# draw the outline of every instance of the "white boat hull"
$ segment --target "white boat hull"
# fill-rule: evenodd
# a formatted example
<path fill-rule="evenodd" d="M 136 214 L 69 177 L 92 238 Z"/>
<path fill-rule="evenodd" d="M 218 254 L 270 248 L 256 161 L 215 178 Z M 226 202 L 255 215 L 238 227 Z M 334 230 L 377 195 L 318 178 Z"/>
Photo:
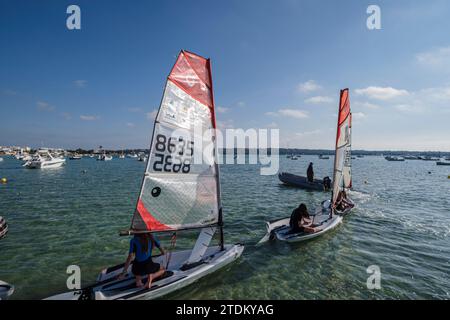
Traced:
<path fill-rule="evenodd" d="M 124 280 L 116 280 L 117 276 L 122 272 L 123 265 L 116 266 L 103 270 L 98 277 L 97 283 L 87 289 L 69 292 L 49 297 L 48 300 L 79 300 L 84 299 L 107 300 L 148 300 L 160 297 L 190 285 L 201 278 L 222 268 L 239 258 L 244 250 L 244 246 L 239 244 L 225 246 L 225 250 L 221 251 L 219 247 L 209 247 L 205 254 L 203 262 L 186 270 L 182 269 L 183 264 L 187 261 L 191 253 L 191 250 L 173 252 L 168 269 L 169 276 L 154 280 L 150 289 L 138 288 L 135 287 L 135 279 L 131 272 L 131 265 L 129 268 L 127 276 Z M 165 256 L 158 256 L 152 260 L 165 266 Z"/>
<path fill-rule="evenodd" d="M 14 292 L 14 286 L 11 285 L 5 282 L 0 280 L 0 300 L 7 300 Z"/>
<path fill-rule="evenodd" d="M 53 168 L 57 168 L 62 166 L 65 164 L 65 160 L 63 159 L 61 160 L 50 161 L 36 162 L 32 161 L 25 164 L 25 167 L 32 169 L 36 169 Z"/>

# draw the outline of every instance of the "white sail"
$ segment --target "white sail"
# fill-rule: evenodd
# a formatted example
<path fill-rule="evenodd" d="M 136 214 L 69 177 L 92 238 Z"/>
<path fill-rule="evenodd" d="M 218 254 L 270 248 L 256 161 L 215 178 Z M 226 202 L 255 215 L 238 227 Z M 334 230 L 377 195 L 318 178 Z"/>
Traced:
<path fill-rule="evenodd" d="M 215 120 L 210 60 L 186 51 L 181 51 L 173 68 L 167 80 L 162 101 L 155 122 L 149 157 L 138 201 L 132 222 L 131 229 L 135 231 L 164 231 L 197 228 L 219 224 L 220 195 L 216 157 L 215 134 Z M 203 137 L 204 131 L 210 131 L 210 136 Z"/>
<path fill-rule="evenodd" d="M 340 91 L 340 98 L 338 118 L 336 141 L 336 148 L 334 168 L 334 172 L 332 202 L 334 204 L 340 192 L 340 191 L 351 188 L 352 184 L 351 167 L 351 138 L 352 116 L 350 108 L 349 95 L 349 89 L 345 89 Z"/>

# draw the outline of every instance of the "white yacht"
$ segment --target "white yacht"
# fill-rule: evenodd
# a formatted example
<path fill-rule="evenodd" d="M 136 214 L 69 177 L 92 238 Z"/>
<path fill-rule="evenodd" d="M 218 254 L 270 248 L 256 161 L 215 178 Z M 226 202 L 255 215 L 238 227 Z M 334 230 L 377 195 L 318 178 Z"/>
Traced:
<path fill-rule="evenodd" d="M 102 153 L 104 154 L 99 155 L 97 159 L 97 160 L 102 161 L 108 161 L 112 160 L 112 156 L 108 155 L 105 154 L 107 153 Z"/>
<path fill-rule="evenodd" d="M 44 152 L 37 152 L 32 158 L 32 159 L 27 161 L 23 166 L 27 168 L 34 169 L 53 168 L 60 167 L 65 164 L 66 159 L 59 157 L 57 157 L 53 156 L 50 152 L 46 151 Z"/>

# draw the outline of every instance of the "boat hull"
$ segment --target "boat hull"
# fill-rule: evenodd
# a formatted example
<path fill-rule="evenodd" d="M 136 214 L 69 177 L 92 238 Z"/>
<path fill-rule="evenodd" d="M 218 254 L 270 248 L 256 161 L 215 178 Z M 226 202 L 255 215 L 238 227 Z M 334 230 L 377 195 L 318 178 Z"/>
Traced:
<path fill-rule="evenodd" d="M 0 300 L 7 300 L 14 292 L 14 286 L 11 285 L 5 282 L 0 280 Z"/>
<path fill-rule="evenodd" d="M 290 242 L 290 243 L 307 241 L 318 237 L 329 231 L 330 231 L 337 227 L 342 221 L 342 216 L 338 215 L 334 215 L 331 217 L 327 214 L 321 215 L 320 220 L 321 221 L 317 221 L 321 224 L 317 227 L 317 231 L 313 233 L 299 232 L 301 233 L 291 233 L 289 223 L 290 218 L 284 218 L 270 222 L 267 222 L 266 225 L 268 234 L 271 234 L 271 238 L 274 239 L 275 238 L 280 241 Z"/>
<path fill-rule="evenodd" d="M 283 172 L 278 175 L 280 181 L 287 185 L 295 187 L 309 190 L 322 191 L 330 191 L 324 187 L 323 181 L 315 178 L 313 183 L 309 182 L 306 177 Z"/>
<path fill-rule="evenodd" d="M 69 292 L 46 298 L 50 300 L 80 300 L 84 299 L 107 300 L 146 300 L 155 299 L 185 287 L 237 260 L 241 255 L 244 249 L 243 245 L 237 244 L 225 246 L 225 250 L 221 251 L 219 247 L 212 247 L 208 248 L 205 254 L 204 262 L 185 270 L 182 269 L 183 264 L 187 261 L 191 253 L 191 250 L 173 252 L 168 269 L 167 276 L 154 280 L 150 289 L 136 288 L 134 276 L 132 274 L 130 265 L 127 276 L 124 280 L 116 280 L 117 276 L 122 272 L 123 265 L 119 265 L 109 268 L 103 270 L 98 277 L 97 283 L 86 289 Z M 165 256 L 158 256 L 152 260 L 165 266 Z"/>
<path fill-rule="evenodd" d="M 62 166 L 65 164 L 65 160 L 60 160 L 62 161 L 43 162 L 30 162 L 25 165 L 27 167 L 25 168 L 34 169 L 55 168 L 57 168 Z"/>

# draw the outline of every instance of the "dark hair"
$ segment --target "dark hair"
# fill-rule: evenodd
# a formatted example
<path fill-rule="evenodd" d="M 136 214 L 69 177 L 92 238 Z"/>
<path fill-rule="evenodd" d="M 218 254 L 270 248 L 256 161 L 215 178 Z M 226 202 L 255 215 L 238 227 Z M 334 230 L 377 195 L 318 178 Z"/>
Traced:
<path fill-rule="evenodd" d="M 152 241 L 153 243 L 153 237 L 148 233 L 140 233 L 139 235 L 138 233 L 138 238 L 141 245 L 141 247 L 142 253 L 146 253 L 148 252 L 149 242 Z"/>
<path fill-rule="evenodd" d="M 309 217 L 309 215 L 306 205 L 303 203 L 301 203 L 298 208 L 300 212 L 300 216 L 305 217 Z"/>

